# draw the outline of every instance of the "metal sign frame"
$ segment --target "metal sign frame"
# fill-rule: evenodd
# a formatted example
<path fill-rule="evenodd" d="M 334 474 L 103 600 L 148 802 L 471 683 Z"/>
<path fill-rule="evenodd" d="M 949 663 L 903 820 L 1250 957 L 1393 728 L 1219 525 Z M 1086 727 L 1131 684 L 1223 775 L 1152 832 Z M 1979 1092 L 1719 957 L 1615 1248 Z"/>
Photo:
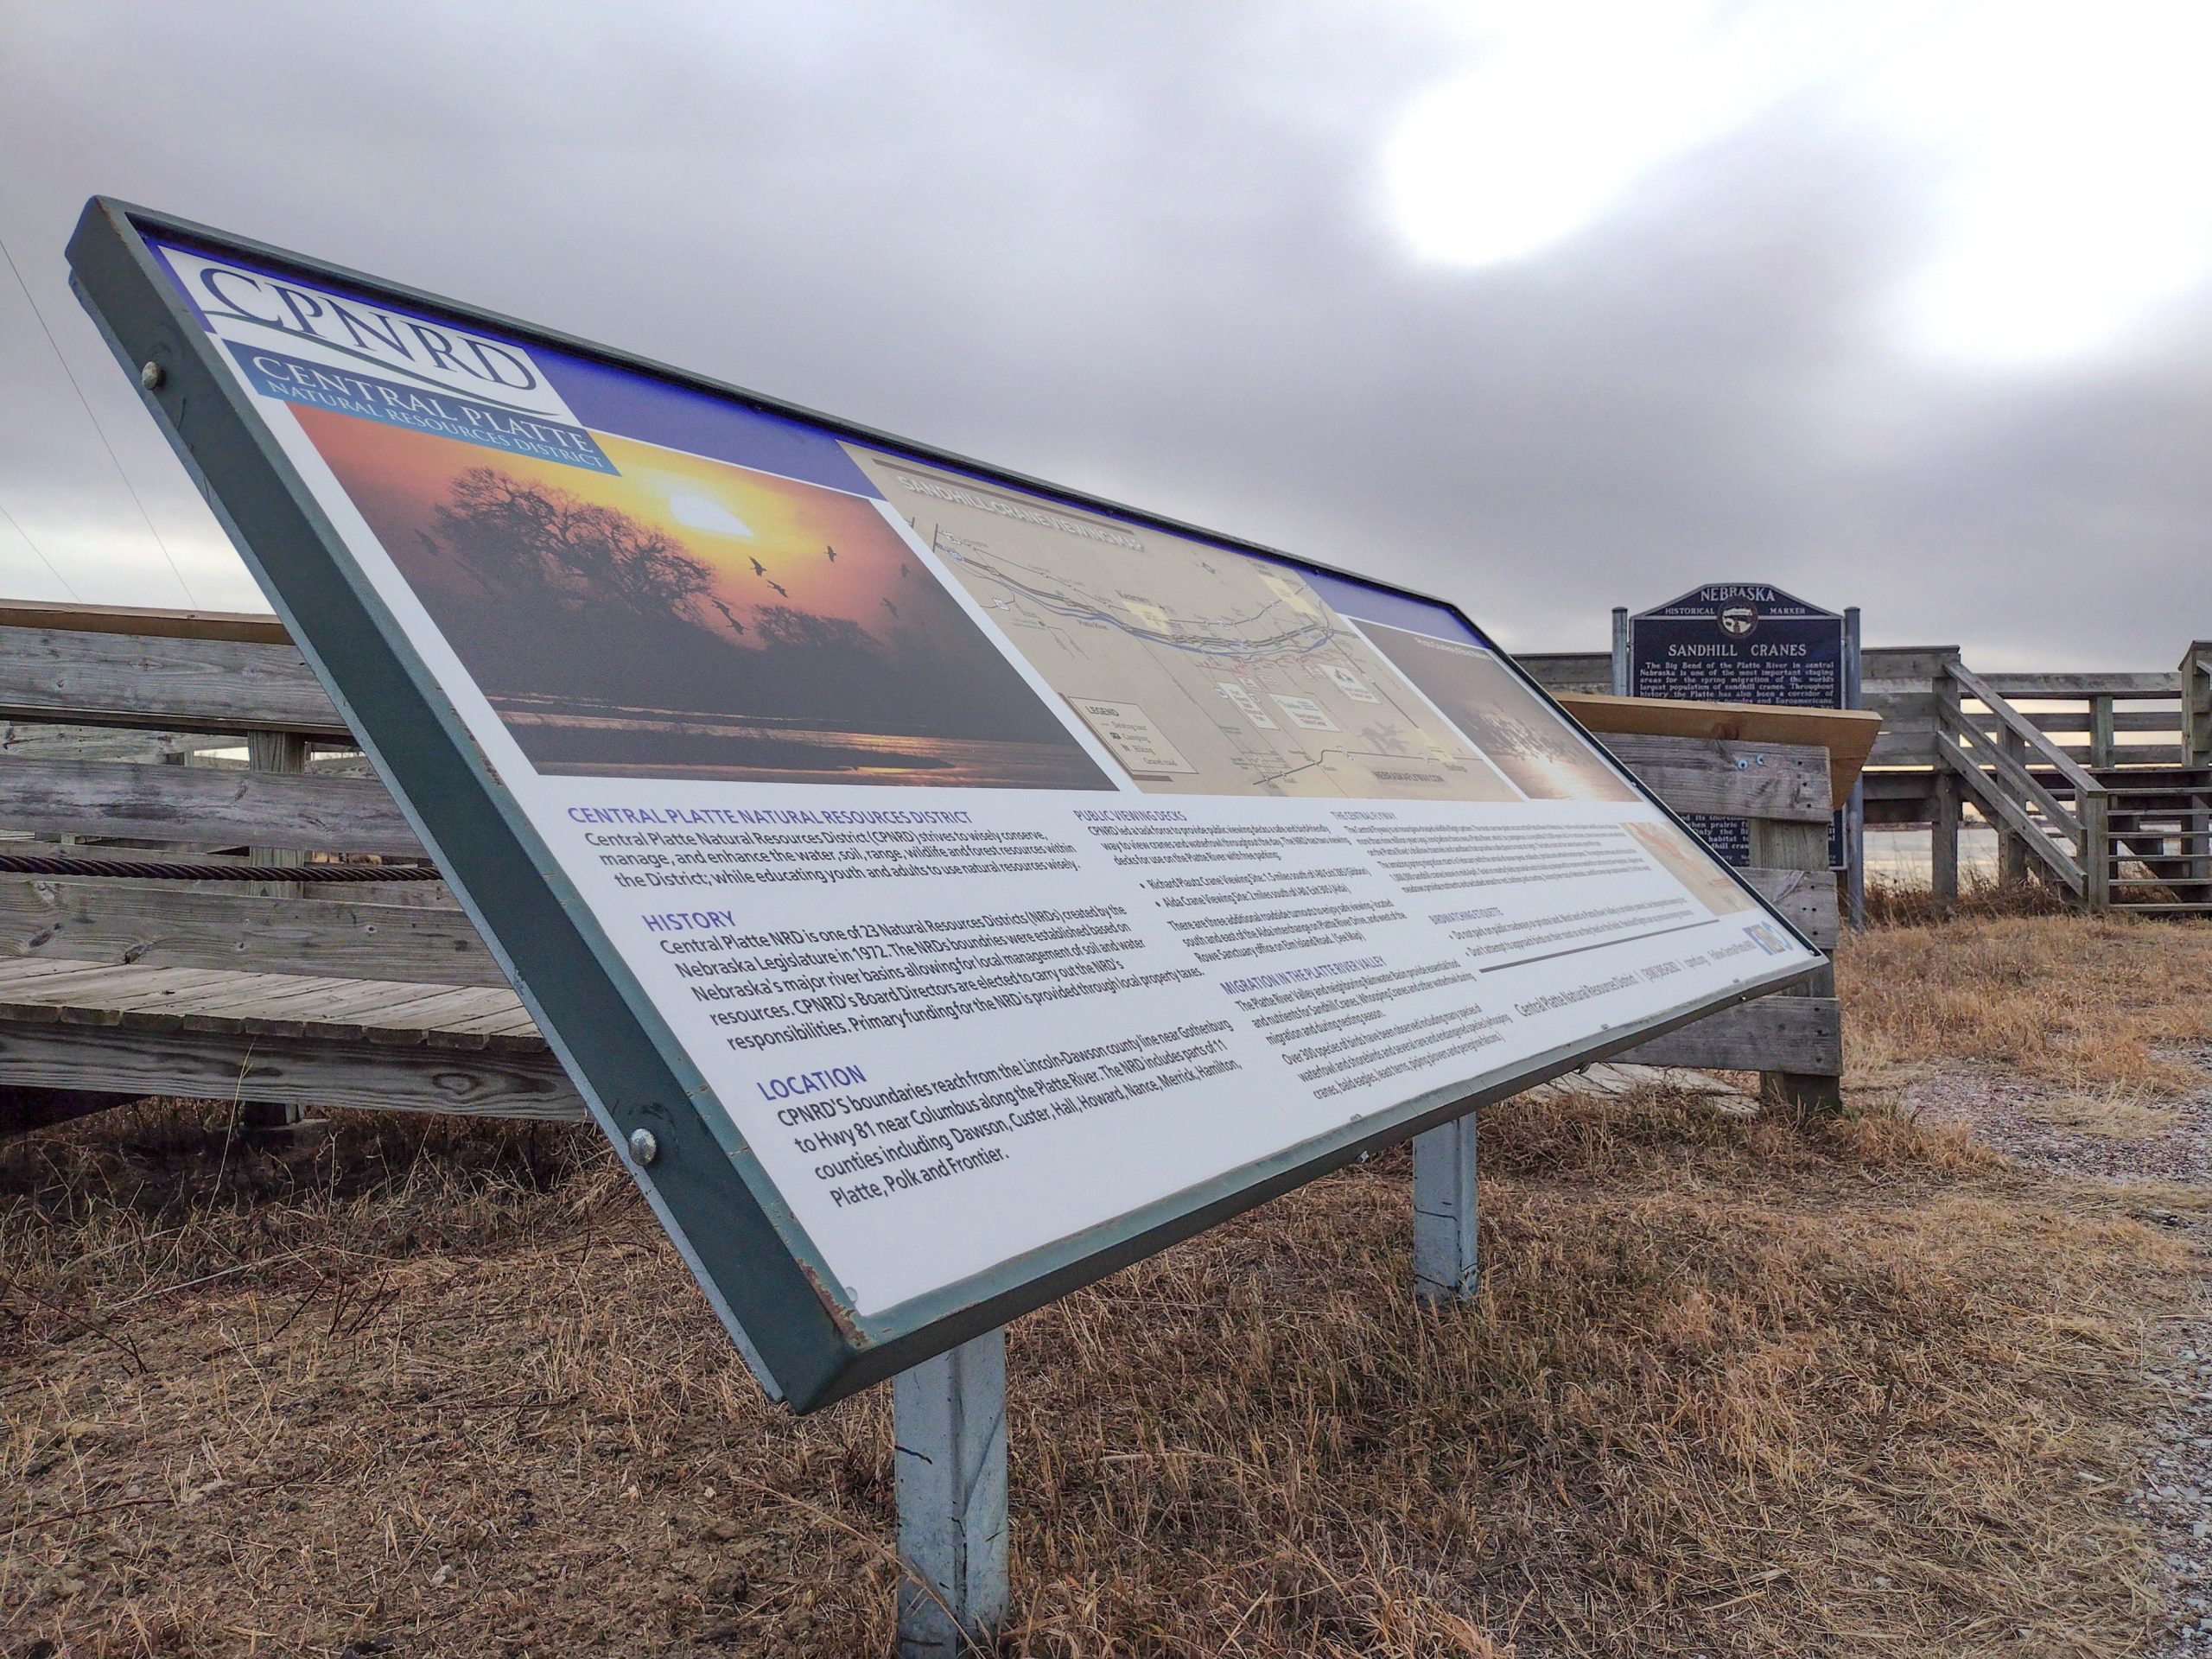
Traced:
<path fill-rule="evenodd" d="M 1463 1081 L 1438 1088 L 870 1317 L 857 1315 L 741 1135 L 698 1103 L 711 1091 L 468 731 L 162 267 L 149 237 L 389 299 L 400 307 L 814 424 L 830 433 L 1140 524 L 1438 606 L 1496 651 L 1490 637 L 1447 602 L 931 448 L 658 363 L 105 197 L 90 200 L 67 248 L 73 286 L 450 884 L 768 1391 L 804 1413 L 842 1397 L 1357 1158 L 1581 1065 L 1819 971 L 1818 952 L 1770 902 L 1731 873 L 1778 930 L 1815 956 L 1713 998 L 1542 1052 L 1473 1090 Z M 1523 685 L 1585 739 L 1589 735 L 1502 651 L 1496 653 Z M 627 1148 L 637 1130 L 652 1135 L 656 1154 L 641 1165 Z M 1643 801 L 1667 810 L 1623 769 Z"/>

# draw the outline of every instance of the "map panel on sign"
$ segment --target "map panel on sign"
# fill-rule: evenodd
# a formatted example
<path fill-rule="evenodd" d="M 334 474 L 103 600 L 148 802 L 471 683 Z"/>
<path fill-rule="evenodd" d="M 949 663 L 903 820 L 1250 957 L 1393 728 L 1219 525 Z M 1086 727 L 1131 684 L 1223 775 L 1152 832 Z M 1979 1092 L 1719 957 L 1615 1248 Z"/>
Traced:
<path fill-rule="evenodd" d="M 1092 516 L 850 443 L 845 447 L 899 515 L 1046 683 L 1069 701 L 1139 787 L 1148 792 L 1241 797 L 1516 802 L 1523 794 L 1296 571 L 1165 532 Z"/>

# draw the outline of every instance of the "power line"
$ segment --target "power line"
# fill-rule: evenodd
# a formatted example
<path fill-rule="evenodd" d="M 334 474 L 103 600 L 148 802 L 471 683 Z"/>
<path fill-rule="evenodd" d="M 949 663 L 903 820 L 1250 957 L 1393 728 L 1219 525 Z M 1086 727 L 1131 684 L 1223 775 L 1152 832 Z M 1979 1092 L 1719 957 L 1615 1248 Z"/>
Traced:
<path fill-rule="evenodd" d="M 4 257 L 54 355 L 95 432 L 188 601 L 194 609 L 200 605 L 174 556 L 151 518 L 42 314 L 5 244 L 0 238 L 0 257 Z"/>
<path fill-rule="evenodd" d="M 60 585 L 72 600 L 82 603 L 82 599 L 58 567 L 42 550 L 3 505 L 0 503 L 0 518 L 3 518 Z"/>

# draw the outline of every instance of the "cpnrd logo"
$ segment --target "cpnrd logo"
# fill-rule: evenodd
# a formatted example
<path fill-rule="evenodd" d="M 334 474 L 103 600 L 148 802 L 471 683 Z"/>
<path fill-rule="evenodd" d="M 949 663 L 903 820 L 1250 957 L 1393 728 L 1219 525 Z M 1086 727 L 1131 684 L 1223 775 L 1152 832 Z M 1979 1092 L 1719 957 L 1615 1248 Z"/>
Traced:
<path fill-rule="evenodd" d="M 167 246 L 160 251 L 216 336 L 250 348 L 273 350 L 297 360 L 371 374 L 392 383 L 453 395 L 518 416 L 573 424 L 576 418 L 526 352 L 513 345 L 300 281 Z"/>

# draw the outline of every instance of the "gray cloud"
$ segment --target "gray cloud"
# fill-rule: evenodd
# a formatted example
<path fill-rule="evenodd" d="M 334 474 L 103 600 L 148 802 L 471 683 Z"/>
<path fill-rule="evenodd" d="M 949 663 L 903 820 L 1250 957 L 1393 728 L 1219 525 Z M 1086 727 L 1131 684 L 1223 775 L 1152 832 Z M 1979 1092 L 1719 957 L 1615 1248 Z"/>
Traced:
<path fill-rule="evenodd" d="M 63 287 L 60 249 L 85 195 L 102 190 L 542 321 L 997 461 L 1449 595 L 1522 649 L 1598 647 L 1611 605 L 1653 603 L 1702 579 L 1764 577 L 1831 605 L 1863 604 L 1874 642 L 1959 641 L 1980 662 L 2158 666 L 2212 626 L 2212 501 L 2203 439 L 2212 425 L 2211 291 L 2196 294 L 2104 359 L 2036 372 L 1938 368 L 1898 350 L 1887 319 L 1937 212 L 1913 162 L 1808 94 L 1651 175 L 1621 208 L 1526 264 L 1465 273 L 1417 263 L 1385 219 L 1379 156 L 1397 114 L 1471 50 L 1437 17 L 1363 8 L 598 8 L 14 7 L 0 24 L 3 232 L 200 603 L 252 605 L 252 586 Z M 175 604 L 183 598 L 13 288 L 0 276 L 0 499 L 88 600 Z M 29 550 L 0 525 L 0 585 L 19 594 L 54 591 Z"/>

